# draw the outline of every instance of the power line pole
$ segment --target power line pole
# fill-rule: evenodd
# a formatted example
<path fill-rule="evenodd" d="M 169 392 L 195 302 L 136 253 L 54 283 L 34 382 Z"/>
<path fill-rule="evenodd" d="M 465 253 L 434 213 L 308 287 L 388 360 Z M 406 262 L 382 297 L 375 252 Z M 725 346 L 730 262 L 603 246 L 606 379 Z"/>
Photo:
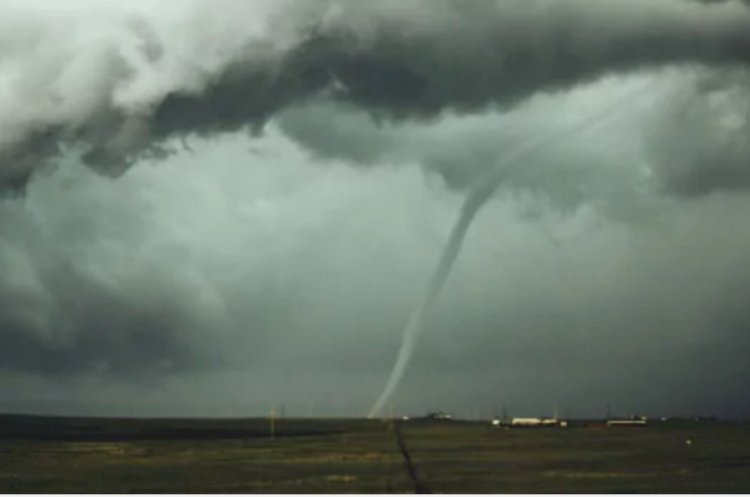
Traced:
<path fill-rule="evenodd" d="M 275 409 L 273 403 L 271 406 L 269 417 L 269 428 L 270 438 L 273 440 L 275 436 Z"/>

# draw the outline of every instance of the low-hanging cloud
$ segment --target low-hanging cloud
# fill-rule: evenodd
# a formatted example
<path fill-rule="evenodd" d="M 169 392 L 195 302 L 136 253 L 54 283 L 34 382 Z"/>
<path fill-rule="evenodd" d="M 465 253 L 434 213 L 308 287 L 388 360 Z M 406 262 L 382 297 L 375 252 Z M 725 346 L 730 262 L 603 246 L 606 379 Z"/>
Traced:
<path fill-rule="evenodd" d="M 192 2 L 178 3 L 168 15 L 153 9 L 122 9 L 81 20 L 72 15 L 43 16 L 12 3 L 0 37 L 3 54 L 0 65 L 8 76 L 0 84 L 4 113 L 0 123 L 0 182 L 7 187 L 22 187 L 36 168 L 69 146 L 76 146 L 88 163 L 104 173 L 119 174 L 138 157 L 148 153 L 165 154 L 167 138 L 245 129 L 260 130 L 269 117 L 291 104 L 320 96 L 348 102 L 381 119 L 432 118 L 447 109 L 465 112 L 514 103 L 534 93 L 570 87 L 608 73 L 638 70 L 648 67 L 689 63 L 716 66 L 747 63 L 750 57 L 750 11 L 741 2 L 699 3 L 680 0 L 593 3 L 584 1 L 488 1 L 470 3 L 447 1 L 431 2 L 283 2 L 279 4 L 223 2 L 211 10 Z"/>
<path fill-rule="evenodd" d="M 750 73 L 744 70 L 705 74 L 671 95 L 661 103 L 662 111 L 644 129 L 645 152 L 665 191 L 673 194 L 692 197 L 721 191 L 736 192 L 747 190 L 750 185 L 750 102 Z"/>

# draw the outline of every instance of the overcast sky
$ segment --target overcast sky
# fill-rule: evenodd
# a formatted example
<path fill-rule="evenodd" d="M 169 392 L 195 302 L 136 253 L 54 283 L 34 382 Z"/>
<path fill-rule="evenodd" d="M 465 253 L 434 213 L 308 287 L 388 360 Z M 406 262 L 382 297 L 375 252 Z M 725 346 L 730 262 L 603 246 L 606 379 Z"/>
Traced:
<path fill-rule="evenodd" d="M 0 411 L 78 414 L 179 415 L 260 415 L 283 405 L 286 415 L 365 415 L 388 379 L 409 314 L 418 305 L 466 196 L 499 170 L 504 181 L 475 218 L 444 290 L 425 322 L 415 353 L 389 407 L 397 414 L 443 409 L 461 416 L 539 415 L 603 416 L 608 402 L 616 414 L 750 416 L 750 229 L 750 8 L 742 1 L 654 0 L 574 0 L 246 1 L 102 2 L 98 0 L 0 0 Z"/>

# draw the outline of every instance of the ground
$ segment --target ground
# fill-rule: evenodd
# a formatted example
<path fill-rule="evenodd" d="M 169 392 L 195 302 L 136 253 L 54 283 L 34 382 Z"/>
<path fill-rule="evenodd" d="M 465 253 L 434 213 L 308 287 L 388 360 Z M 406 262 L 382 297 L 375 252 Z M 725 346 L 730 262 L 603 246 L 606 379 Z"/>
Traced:
<path fill-rule="evenodd" d="M 700 422 L 656 422 L 645 428 L 607 428 L 595 423 L 582 423 L 568 428 L 528 429 L 493 428 L 487 422 L 344 420 L 276 420 L 272 439 L 268 420 L 153 420 L 54 418 L 0 415 L 0 492 L 191 493 L 312 493 L 409 493 L 418 491 L 442 493 L 621 493 L 750 493 L 750 424 Z"/>

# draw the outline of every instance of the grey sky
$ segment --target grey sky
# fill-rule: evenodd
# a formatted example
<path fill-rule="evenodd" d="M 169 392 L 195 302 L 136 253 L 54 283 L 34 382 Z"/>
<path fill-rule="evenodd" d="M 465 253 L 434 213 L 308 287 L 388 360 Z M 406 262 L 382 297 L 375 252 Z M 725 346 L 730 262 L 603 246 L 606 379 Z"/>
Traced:
<path fill-rule="evenodd" d="M 396 411 L 417 413 L 442 407 L 463 415 L 490 414 L 505 403 L 513 414 L 551 414 L 553 403 L 578 415 L 602 415 L 607 401 L 620 413 L 748 415 L 750 238 L 745 227 L 750 209 L 748 57 L 750 53 L 750 10 L 739 2 L 642 1 L 407 2 L 198 2 L 130 2 L 123 8 L 92 2 L 0 2 L 0 62 L 0 128 L 0 410 L 123 414 L 260 414 L 283 402 L 288 414 L 364 415 L 381 388 L 395 357 L 404 323 L 423 290 L 468 188 L 523 141 L 568 129 L 619 97 L 634 95 L 600 124 L 537 153 L 508 179 L 477 218 L 394 402 Z"/>

